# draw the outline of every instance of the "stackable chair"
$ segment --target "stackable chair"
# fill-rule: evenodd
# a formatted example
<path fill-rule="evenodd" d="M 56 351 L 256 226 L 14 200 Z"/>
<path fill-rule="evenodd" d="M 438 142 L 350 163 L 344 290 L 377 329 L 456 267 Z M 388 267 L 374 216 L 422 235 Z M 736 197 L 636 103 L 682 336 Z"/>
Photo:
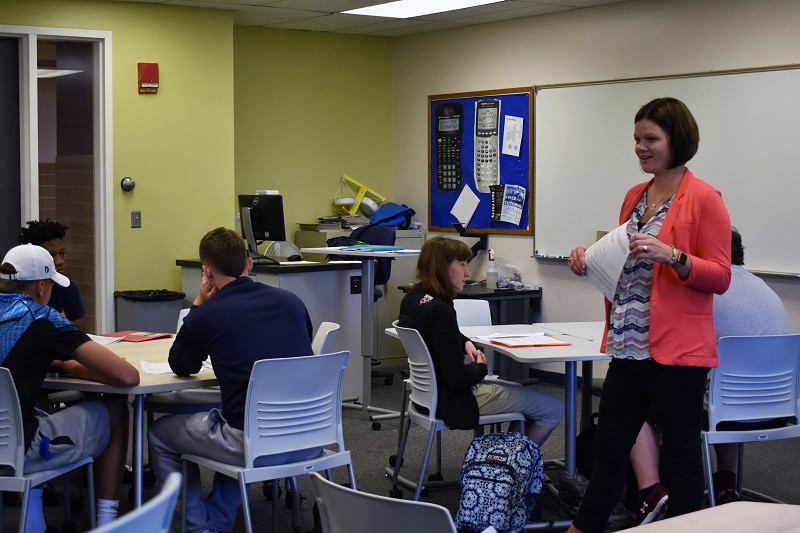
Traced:
<path fill-rule="evenodd" d="M 491 309 L 487 300 L 475 299 L 460 299 L 456 298 L 453 302 L 457 315 L 458 327 L 483 326 L 492 325 Z M 486 353 L 487 359 L 487 377 L 494 376 L 494 361 L 495 357 L 493 352 Z"/>
<path fill-rule="evenodd" d="M 182 480 L 181 473 L 173 472 L 169 476 L 158 494 L 138 508 L 132 510 L 115 520 L 105 525 L 92 530 L 92 533 L 169 533 L 181 486 Z"/>
<path fill-rule="evenodd" d="M 344 448 L 342 421 L 342 389 L 349 352 L 340 352 L 310 356 L 260 360 L 254 363 L 247 392 L 244 426 L 244 466 L 228 464 L 192 454 L 182 454 L 184 479 L 190 462 L 238 480 L 242 496 L 243 512 L 247 532 L 252 533 L 253 529 L 247 497 L 247 486 L 251 483 L 292 477 L 342 466 L 347 466 L 351 486 L 355 488 L 355 476 L 350 452 Z M 324 447 L 319 456 L 311 459 L 266 466 L 256 466 L 262 457 L 317 447 Z M 272 531 L 278 531 L 278 499 L 273 497 Z M 292 506 L 293 525 L 297 527 L 297 514 L 299 506 L 299 492 L 294 490 L 295 500 Z M 184 484 L 181 513 L 185 518 L 185 488 Z"/>
<path fill-rule="evenodd" d="M 414 500 L 418 500 L 424 488 L 437 488 L 453 486 L 458 482 L 442 482 L 441 465 L 441 442 L 437 440 L 437 472 L 431 476 L 428 483 L 423 483 L 435 437 L 442 431 L 448 428 L 443 420 L 436 418 L 438 392 L 435 372 L 430 353 L 418 330 L 398 326 L 396 320 L 393 324 L 408 356 L 410 375 L 408 379 L 410 386 L 409 401 L 393 466 L 386 467 L 386 473 L 392 476 L 392 487 L 390 497 L 403 497 L 399 484 L 415 489 Z M 416 482 L 400 476 L 406 445 L 412 422 L 428 431 L 428 437 L 419 476 Z M 515 422 L 524 423 L 524 414 L 516 412 L 479 416 L 479 426 L 492 425 L 507 422 Z"/>
<path fill-rule="evenodd" d="M 800 376 L 800 334 L 767 336 L 733 336 L 719 338 L 718 345 L 720 366 L 711 371 L 708 412 L 708 430 L 702 432 L 710 506 L 716 505 L 712 476 L 712 466 L 710 448 L 711 444 L 757 442 L 800 437 L 800 409 L 798 405 L 798 380 Z M 740 446 L 737 478 L 738 492 L 751 498 L 774 502 L 776 500 L 752 491 L 742 491 L 743 465 L 743 446 Z"/>
<path fill-rule="evenodd" d="M 325 479 L 315 472 L 309 475 L 320 513 L 322 529 L 324 533 L 373 533 L 379 531 L 383 533 L 456 533 L 456 528 L 450 513 L 446 508 L 435 504 L 397 499 L 357 491 L 337 484 Z M 481 533 L 496 533 L 495 529 L 490 526 Z"/>
<path fill-rule="evenodd" d="M 26 526 L 28 502 L 31 488 L 82 467 L 86 467 L 87 482 L 89 490 L 90 514 L 90 525 L 94 528 L 96 517 L 93 468 L 93 457 L 88 457 L 61 467 L 28 474 L 24 474 L 25 443 L 23 433 L 23 422 L 19 400 L 10 370 L 0 366 L 0 491 L 4 491 L 23 493 L 20 510 L 19 532 L 24 533 Z M 67 520 L 71 519 L 70 498 L 65 497 L 67 508 Z M 0 513 L 0 530 L 4 522 Z"/>

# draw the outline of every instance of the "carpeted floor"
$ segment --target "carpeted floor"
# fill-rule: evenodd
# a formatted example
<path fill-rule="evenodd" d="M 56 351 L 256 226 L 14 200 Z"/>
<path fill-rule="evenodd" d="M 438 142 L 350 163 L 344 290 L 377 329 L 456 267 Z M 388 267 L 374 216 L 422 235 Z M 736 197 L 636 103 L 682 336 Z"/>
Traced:
<path fill-rule="evenodd" d="M 359 409 L 344 409 L 345 444 L 352 451 L 358 489 L 372 493 L 388 496 L 391 484 L 384 471 L 390 455 L 396 452 L 398 420 L 383 421 L 380 430 L 375 432 L 366 414 Z M 745 487 L 771 496 L 787 503 L 800 504 L 800 490 L 796 481 L 800 476 L 800 440 L 785 440 L 747 445 L 745 451 Z M 445 479 L 457 481 L 464 453 L 472 437 L 469 431 L 447 431 L 443 436 L 443 474 Z M 252 486 L 249 495 L 255 532 L 268 531 L 272 513 L 271 503 L 264 500 L 261 486 Z M 373 405 L 394 409 L 398 407 L 401 396 L 402 380 L 398 373 L 392 386 L 385 385 L 382 379 L 373 380 Z M 425 435 L 419 428 L 413 428 L 403 472 L 412 477 L 418 472 Z M 542 499 L 542 517 L 548 521 L 564 521 L 569 519 L 569 507 L 560 504 L 559 499 L 547 490 Z M 313 523 L 311 509 L 313 497 L 308 480 L 301 478 L 299 482 L 303 499 L 300 511 L 300 531 L 311 530 Z M 458 506 L 459 490 L 432 490 L 423 500 L 445 506 L 454 514 Z M 545 461 L 552 461 L 563 457 L 563 428 L 557 428 L 543 448 Z M 63 504 L 44 508 L 49 523 L 66 532 L 71 528 L 64 528 L 65 508 Z M 3 522 L 9 531 L 17 529 L 19 507 L 5 507 Z M 291 512 L 281 499 L 280 532 L 291 532 Z M 74 515 L 75 531 L 85 531 L 88 527 L 87 511 Z M 537 389 L 563 398 L 564 391 L 562 387 L 537 383 Z M 618 516 L 618 520 L 610 524 L 609 531 L 627 528 L 631 523 L 623 516 Z M 123 512 L 132 508 L 127 499 L 129 486 L 123 486 L 121 507 Z M 552 481 L 558 482 L 559 469 L 550 465 L 547 474 Z M 346 482 L 346 472 L 341 469 L 333 473 L 336 482 Z M 246 531 L 240 512 L 235 529 L 236 533 Z M 63 483 L 60 479 L 55 484 L 58 494 L 63 493 Z M 154 488 L 147 488 L 144 497 L 154 494 Z M 432 457 L 428 472 L 434 472 L 435 465 Z M 207 487 L 210 483 L 210 476 L 203 476 Z M 405 489 L 405 499 L 412 496 L 411 491 Z M 73 482 L 73 497 L 77 492 L 77 485 Z"/>

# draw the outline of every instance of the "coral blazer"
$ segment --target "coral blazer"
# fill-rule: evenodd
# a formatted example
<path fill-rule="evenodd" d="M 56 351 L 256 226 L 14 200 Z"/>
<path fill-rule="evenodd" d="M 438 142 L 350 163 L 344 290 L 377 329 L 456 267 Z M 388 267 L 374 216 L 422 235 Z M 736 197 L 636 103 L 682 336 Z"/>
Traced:
<path fill-rule="evenodd" d="M 658 235 L 659 240 L 678 249 L 691 257 L 691 269 L 687 280 L 682 280 L 671 266 L 658 262 L 654 263 L 650 308 L 649 348 L 653 359 L 660 364 L 673 366 L 718 367 L 718 359 L 713 319 L 713 294 L 721 294 L 727 290 L 731 279 L 731 221 L 720 191 L 699 179 L 686 169 Z M 628 220 L 648 186 L 652 183 L 652 179 L 632 187 L 627 193 L 620 211 L 620 225 Z M 605 352 L 611 304 L 606 300 L 606 330 L 602 346 Z"/>

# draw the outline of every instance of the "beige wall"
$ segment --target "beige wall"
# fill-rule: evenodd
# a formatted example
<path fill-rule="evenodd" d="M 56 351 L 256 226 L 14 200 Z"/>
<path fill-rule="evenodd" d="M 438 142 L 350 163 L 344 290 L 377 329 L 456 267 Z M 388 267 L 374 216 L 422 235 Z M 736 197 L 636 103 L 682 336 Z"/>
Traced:
<path fill-rule="evenodd" d="M 795 25 L 800 18 L 800 3 L 792 0 L 633 0 L 625 3 L 393 39 L 394 176 L 410 176 L 409 181 L 395 180 L 395 194 L 401 201 L 417 208 L 418 218 L 427 218 L 427 95 L 488 90 L 514 87 L 581 82 L 800 63 L 800 36 Z M 498 256 L 507 260 L 522 270 L 524 282 L 540 284 L 544 287 L 543 320 L 550 321 L 595 320 L 602 319 L 602 298 L 587 282 L 569 273 L 564 263 L 533 260 L 533 243 L 530 237 L 490 236 L 489 242 Z M 800 284 L 797 279 L 769 278 L 769 282 L 782 298 L 787 309 L 791 331 L 800 331 Z M 581 157 L 581 145 L 593 141 L 581 136 L 580 124 L 575 125 L 574 157 Z M 564 217 L 580 216 L 579 208 L 564 198 Z M 631 102 L 630 108 L 619 111 L 633 116 L 641 102 Z M 482 280 L 485 263 L 478 263 L 473 276 Z M 641 180 L 641 175 L 632 175 L 631 185 Z M 619 205 L 608 206 L 615 217 Z M 703 176 L 713 184 L 714 176 Z"/>

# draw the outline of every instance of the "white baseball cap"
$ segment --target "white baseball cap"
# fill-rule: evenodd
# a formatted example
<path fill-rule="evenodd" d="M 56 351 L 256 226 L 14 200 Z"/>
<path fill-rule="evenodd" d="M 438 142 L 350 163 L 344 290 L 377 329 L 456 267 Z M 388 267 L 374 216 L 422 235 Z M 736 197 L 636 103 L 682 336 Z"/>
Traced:
<path fill-rule="evenodd" d="M 0 278 L 18 281 L 33 281 L 47 279 L 51 279 L 60 286 L 68 287 L 71 281 L 65 276 L 57 272 L 52 256 L 47 250 L 40 246 L 28 244 L 13 247 L 6 255 L 2 262 L 11 264 L 16 270 L 17 274 L 0 274 Z"/>

